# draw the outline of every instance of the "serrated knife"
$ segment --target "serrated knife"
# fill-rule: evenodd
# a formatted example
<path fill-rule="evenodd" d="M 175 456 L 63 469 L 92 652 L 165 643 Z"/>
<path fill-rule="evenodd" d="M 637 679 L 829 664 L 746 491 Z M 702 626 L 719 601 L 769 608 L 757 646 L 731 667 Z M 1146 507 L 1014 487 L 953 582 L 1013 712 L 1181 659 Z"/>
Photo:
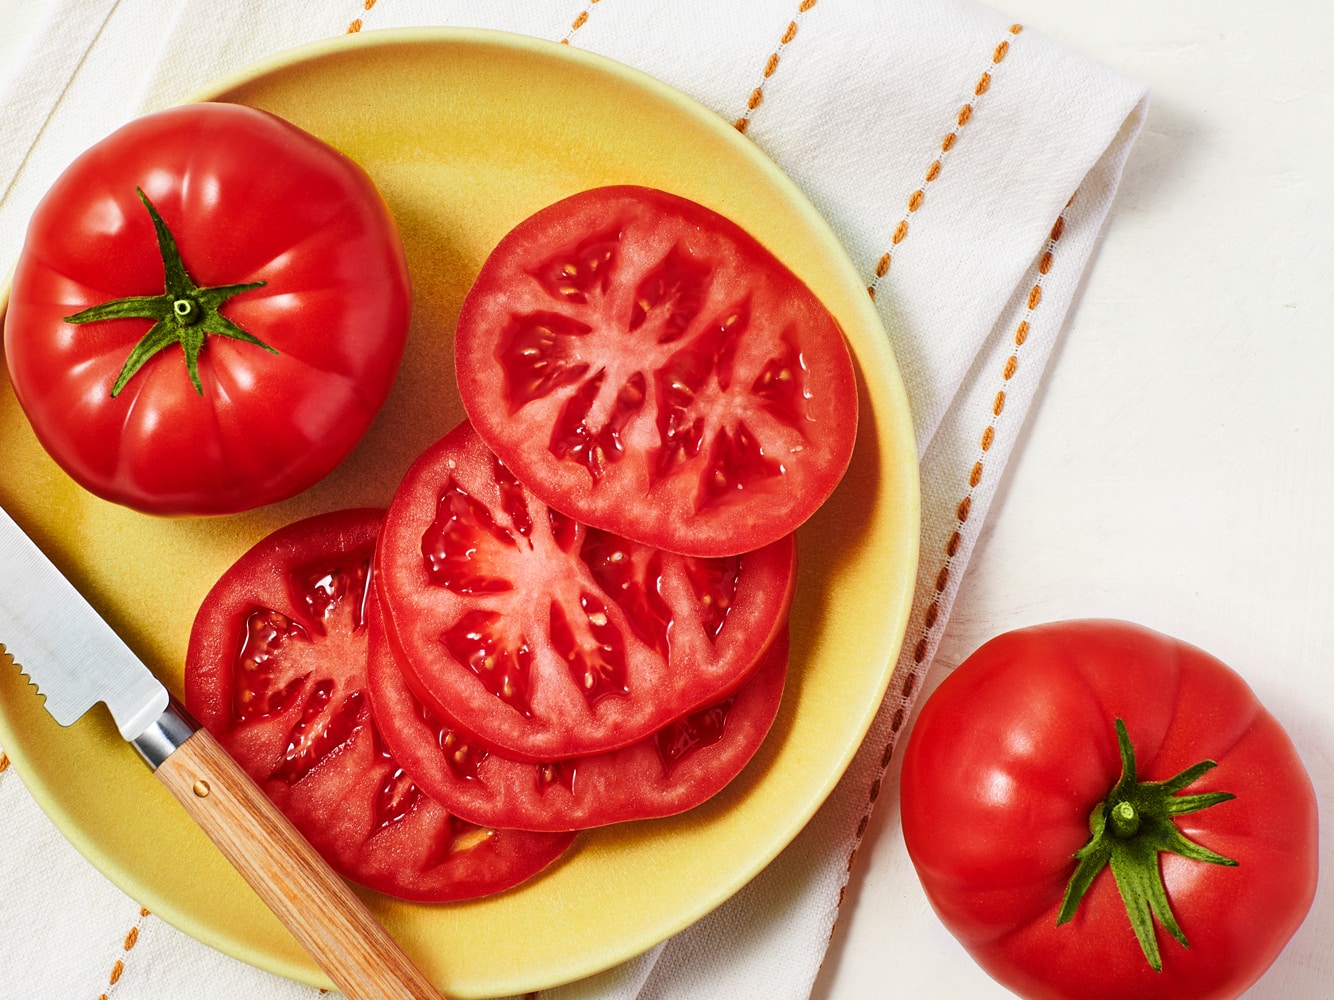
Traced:
<path fill-rule="evenodd" d="M 0 642 L 45 700 L 45 707 L 60 725 L 69 726 L 100 701 L 106 704 L 120 731 L 185 809 L 341 991 L 352 1000 L 441 1000 L 438 992 L 356 896 L 204 728 L 200 728 L 170 696 L 167 690 L 2 508 L 0 511 Z"/>

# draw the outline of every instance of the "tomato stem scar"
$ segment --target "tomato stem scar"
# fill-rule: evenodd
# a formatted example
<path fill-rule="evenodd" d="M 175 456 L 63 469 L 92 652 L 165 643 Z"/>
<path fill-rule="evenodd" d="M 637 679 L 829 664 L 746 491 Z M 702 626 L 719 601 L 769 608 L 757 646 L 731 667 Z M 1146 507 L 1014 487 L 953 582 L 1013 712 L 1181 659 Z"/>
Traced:
<path fill-rule="evenodd" d="M 63 319 L 76 325 L 114 319 L 136 318 L 156 320 L 153 325 L 132 350 L 109 393 L 114 398 L 150 358 L 168 346 L 179 343 L 184 351 L 188 375 L 198 394 L 204 395 L 198 372 L 198 356 L 209 333 L 249 343 L 275 354 L 279 353 L 218 312 L 221 305 L 235 295 L 264 286 L 264 281 L 209 287 L 198 286 L 186 270 L 174 237 L 155 207 L 140 188 L 135 190 L 153 220 L 164 271 L 164 293 L 154 296 L 129 296 L 100 303 Z"/>
<path fill-rule="evenodd" d="M 173 301 L 173 313 L 182 324 L 191 325 L 199 321 L 200 315 L 200 308 L 197 302 L 189 298 L 180 298 Z"/>
<path fill-rule="evenodd" d="M 1184 837 L 1172 817 L 1193 813 L 1235 798 L 1229 792 L 1177 795 L 1217 765 L 1212 759 L 1199 762 L 1164 782 L 1142 782 L 1137 779 L 1135 752 L 1122 718 L 1114 721 L 1122 767 L 1121 776 L 1107 796 L 1093 808 L 1089 821 L 1092 838 L 1073 856 L 1078 862 L 1065 891 L 1056 925 L 1070 922 L 1088 889 L 1104 867 L 1110 867 L 1128 916 L 1144 956 L 1155 972 L 1163 969 L 1154 929 L 1154 916 L 1183 947 L 1189 945 L 1174 916 L 1162 877 L 1158 855 L 1165 851 L 1198 861 L 1234 867 L 1238 863 Z"/>
<path fill-rule="evenodd" d="M 1121 801 L 1114 806 L 1110 812 L 1111 827 L 1113 835 L 1120 838 L 1132 837 L 1140 828 L 1141 822 L 1139 814 L 1133 803 L 1126 801 Z"/>

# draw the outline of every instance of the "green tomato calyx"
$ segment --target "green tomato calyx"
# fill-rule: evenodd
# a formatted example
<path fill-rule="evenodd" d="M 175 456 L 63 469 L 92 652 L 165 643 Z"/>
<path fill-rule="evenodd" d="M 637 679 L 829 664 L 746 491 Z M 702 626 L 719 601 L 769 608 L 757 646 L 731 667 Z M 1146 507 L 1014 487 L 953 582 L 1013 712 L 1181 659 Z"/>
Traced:
<path fill-rule="evenodd" d="M 1089 887 L 1103 868 L 1109 865 L 1143 955 L 1154 970 L 1161 971 L 1162 963 L 1154 929 L 1154 916 L 1183 947 L 1189 945 L 1173 914 L 1162 877 L 1158 854 L 1168 851 L 1193 860 L 1234 867 L 1239 863 L 1186 838 L 1172 819 L 1236 798 L 1232 793 L 1218 792 L 1188 795 L 1178 794 L 1217 765 L 1213 760 L 1202 761 L 1164 782 L 1140 782 L 1136 775 L 1135 754 L 1123 719 L 1114 720 L 1123 769 L 1119 781 L 1089 815 L 1091 838 L 1074 856 L 1078 863 L 1066 889 L 1057 918 L 1058 926 L 1071 920 Z"/>
<path fill-rule="evenodd" d="M 197 392 L 202 396 L 203 390 L 198 371 L 198 357 L 208 334 L 222 336 L 252 344 L 275 354 L 279 353 L 218 312 L 220 306 L 232 296 L 264 286 L 265 281 L 210 287 L 199 287 L 188 274 L 173 236 L 154 206 L 141 189 L 135 189 L 152 218 L 165 274 L 165 293 L 154 296 L 130 296 L 102 303 L 65 318 L 68 323 L 83 324 L 113 319 L 142 318 L 155 320 L 154 324 L 133 349 L 112 387 L 111 396 L 115 397 L 152 356 L 174 344 L 180 344 L 184 351 L 188 375 Z"/>

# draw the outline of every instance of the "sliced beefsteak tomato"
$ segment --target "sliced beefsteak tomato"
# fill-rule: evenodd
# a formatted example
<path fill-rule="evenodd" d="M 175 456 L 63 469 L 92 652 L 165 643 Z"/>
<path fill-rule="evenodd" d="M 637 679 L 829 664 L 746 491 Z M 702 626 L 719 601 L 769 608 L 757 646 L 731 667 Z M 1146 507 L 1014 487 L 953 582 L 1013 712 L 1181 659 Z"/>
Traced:
<path fill-rule="evenodd" d="M 268 113 L 237 105 L 206 103 L 175 108 L 134 120 L 87 150 L 66 169 L 36 208 L 15 270 L 5 324 L 5 352 L 13 388 L 42 446 L 78 482 L 100 497 L 157 514 L 219 514 L 240 511 L 290 497 L 329 473 L 359 441 L 393 385 L 407 336 L 410 296 L 407 266 L 395 222 L 368 175 L 349 158 L 310 134 Z"/>
<path fill-rule="evenodd" d="M 257 544 L 228 570 L 206 597 L 192 629 L 185 676 L 187 706 L 336 870 L 348 878 L 386 894 L 425 902 L 469 898 L 503 890 L 538 872 L 562 853 L 572 837 L 483 828 L 459 819 L 420 790 L 385 747 L 374 724 L 367 694 L 367 632 L 365 616 L 368 583 L 382 510 L 351 510 L 318 516 L 281 529 Z"/>
<path fill-rule="evenodd" d="M 924 705 L 903 759 L 901 799 L 904 840 L 929 898 L 946 925 L 992 977 L 1024 997 L 1069 1000 L 1221 1000 L 1238 996 L 1265 971 L 1306 916 L 1317 877 L 1317 812 L 1313 786 L 1286 732 L 1235 672 L 1194 646 L 1124 622 L 1074 621 L 1020 629 L 987 642 L 944 680 Z"/>
<path fill-rule="evenodd" d="M 376 556 L 386 632 L 399 653 L 409 685 L 430 709 L 455 722 L 483 745 L 518 759 L 541 763 L 616 749 L 646 737 L 676 718 L 728 695 L 755 669 L 760 654 L 784 627 L 795 577 L 795 543 L 790 535 L 753 553 L 709 560 L 675 555 L 588 527 L 544 505 L 506 468 L 465 420 L 417 460 L 393 497 Z"/>
<path fill-rule="evenodd" d="M 463 305 L 456 333 L 456 360 L 461 396 L 469 417 L 502 461 L 548 505 L 585 523 L 671 551 L 711 557 L 747 552 L 787 535 L 811 515 L 833 491 L 851 458 L 857 426 L 857 387 L 850 355 L 836 321 L 803 283 L 750 235 L 718 213 L 678 196 L 643 187 L 617 186 L 584 191 L 541 210 L 515 227 L 489 255 Z"/>
<path fill-rule="evenodd" d="M 427 793 L 473 823 L 530 830 L 576 830 L 626 821 L 672 815 L 694 807 L 713 796 L 738 775 L 763 742 L 779 709 L 787 670 L 788 642 L 785 631 L 776 637 L 754 674 L 733 694 L 674 721 L 646 739 L 604 754 L 539 763 L 517 761 L 474 745 L 474 739 L 424 706 L 404 681 L 397 656 L 382 630 L 377 602 L 371 599 L 369 668 L 371 701 L 379 728 L 393 752 Z"/>

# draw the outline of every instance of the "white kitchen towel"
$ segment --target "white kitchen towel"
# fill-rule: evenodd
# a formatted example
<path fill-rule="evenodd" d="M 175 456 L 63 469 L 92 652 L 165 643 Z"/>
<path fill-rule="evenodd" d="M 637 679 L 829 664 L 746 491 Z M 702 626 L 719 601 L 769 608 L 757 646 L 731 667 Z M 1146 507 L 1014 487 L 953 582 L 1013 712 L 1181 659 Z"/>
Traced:
<path fill-rule="evenodd" d="M 133 116 L 175 102 L 209 80 L 291 46 L 347 33 L 421 25 L 484 27 L 519 32 L 605 54 L 673 85 L 724 116 L 788 173 L 827 218 L 874 297 L 903 373 L 914 418 L 922 475 L 921 563 L 908 635 L 885 702 L 865 745 L 831 798 L 791 847 L 731 901 L 646 956 L 589 980 L 543 993 L 544 1000 L 691 1000 L 806 997 L 824 954 L 858 845 L 1005 465 L 1092 253 L 1147 103 L 1143 88 L 970 0 L 447 0 L 51 0 L 50 14 L 0 90 L 0 261 L 13 261 L 35 202 L 74 155 Z M 46 822 L 0 754 L 0 994 L 36 998 L 308 1000 L 319 992 L 242 965 L 186 937 L 116 891 Z"/>

